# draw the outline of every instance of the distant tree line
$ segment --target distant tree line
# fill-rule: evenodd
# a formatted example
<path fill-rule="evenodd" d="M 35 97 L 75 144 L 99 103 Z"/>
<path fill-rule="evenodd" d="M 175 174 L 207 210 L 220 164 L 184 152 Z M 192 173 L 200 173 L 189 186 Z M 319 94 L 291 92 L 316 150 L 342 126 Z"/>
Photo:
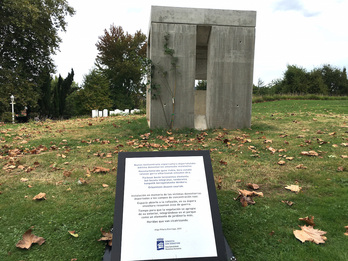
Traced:
<path fill-rule="evenodd" d="M 263 81 L 259 78 L 257 85 L 253 85 L 253 94 L 258 95 L 290 94 L 295 94 L 299 95 L 308 94 L 317 94 L 335 96 L 348 96 L 348 80 L 345 66 L 342 70 L 328 64 L 308 72 L 304 68 L 293 65 L 288 65 L 282 79 L 274 80 L 269 85 L 265 85 Z"/>

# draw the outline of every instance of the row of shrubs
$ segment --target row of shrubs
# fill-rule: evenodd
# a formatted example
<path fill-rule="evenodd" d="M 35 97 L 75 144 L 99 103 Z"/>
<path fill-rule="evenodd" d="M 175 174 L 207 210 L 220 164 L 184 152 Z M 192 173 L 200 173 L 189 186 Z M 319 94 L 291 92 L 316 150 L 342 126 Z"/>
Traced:
<path fill-rule="evenodd" d="M 298 95 L 292 94 L 283 95 L 281 94 L 277 94 L 273 95 L 263 95 L 261 96 L 257 95 L 253 95 L 252 99 L 252 103 L 257 103 L 270 101 L 287 100 L 348 100 L 348 96 L 332 96 L 313 94 Z"/>

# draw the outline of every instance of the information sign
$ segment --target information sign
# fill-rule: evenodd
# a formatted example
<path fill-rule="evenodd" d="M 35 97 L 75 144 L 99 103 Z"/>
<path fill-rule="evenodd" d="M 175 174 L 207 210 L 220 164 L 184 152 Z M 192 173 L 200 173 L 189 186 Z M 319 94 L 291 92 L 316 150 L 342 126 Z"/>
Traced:
<path fill-rule="evenodd" d="M 127 152 L 119 153 L 117 178 L 112 255 L 112 261 L 149 260 L 226 260 L 226 253 L 224 239 L 222 232 L 212 169 L 208 151 L 179 151 L 175 152 Z"/>

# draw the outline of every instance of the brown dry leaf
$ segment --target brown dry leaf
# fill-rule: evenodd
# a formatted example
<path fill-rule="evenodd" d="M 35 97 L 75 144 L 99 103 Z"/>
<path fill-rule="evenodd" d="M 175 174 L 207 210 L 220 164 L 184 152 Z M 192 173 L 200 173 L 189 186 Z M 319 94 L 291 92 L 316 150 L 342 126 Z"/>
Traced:
<path fill-rule="evenodd" d="M 104 237 L 102 237 L 97 241 L 108 241 L 108 245 L 111 246 L 112 246 L 112 244 L 113 234 L 110 232 L 106 232 L 102 230 L 102 227 L 100 230 L 103 236 Z"/>
<path fill-rule="evenodd" d="M 292 161 L 294 158 L 295 157 L 286 157 L 287 160 Z"/>
<path fill-rule="evenodd" d="M 242 205 L 242 207 L 245 207 L 249 205 L 250 204 L 255 204 L 255 200 L 254 202 L 252 198 L 254 196 L 258 196 L 263 197 L 263 193 L 262 192 L 258 192 L 245 190 L 239 190 L 238 189 L 239 193 L 238 197 L 233 200 L 238 200 L 239 198 Z"/>
<path fill-rule="evenodd" d="M 324 236 L 327 232 L 312 228 L 314 227 L 312 226 L 300 226 L 301 230 L 297 230 L 293 231 L 293 233 L 297 239 L 301 241 L 302 243 L 306 241 L 310 241 L 316 243 L 316 244 L 325 243 L 325 240 L 328 239 Z"/>
<path fill-rule="evenodd" d="M 283 200 L 280 202 L 287 204 L 289 206 L 291 206 L 295 203 L 291 201 L 286 201 L 288 200 L 284 201 Z"/>
<path fill-rule="evenodd" d="M 342 166 L 339 166 L 337 169 L 337 171 L 344 171 L 346 169 Z"/>
<path fill-rule="evenodd" d="M 277 153 L 277 150 L 271 147 L 268 147 L 268 150 L 271 151 L 271 152 L 273 155 L 276 151 Z"/>
<path fill-rule="evenodd" d="M 46 200 L 46 193 L 41 193 L 37 194 L 36 196 L 34 196 L 33 200 Z"/>
<path fill-rule="evenodd" d="M 254 205 L 255 203 L 254 199 L 253 201 L 251 197 L 243 196 L 241 196 L 240 199 L 240 201 L 242 205 L 242 207 L 245 207 L 249 205 L 250 204 Z"/>
<path fill-rule="evenodd" d="M 314 227 L 315 225 L 314 220 L 314 216 L 310 216 L 312 217 L 310 219 L 308 216 L 304 218 L 299 218 L 300 221 L 304 221 L 309 225 Z"/>
<path fill-rule="evenodd" d="M 307 167 L 302 164 L 300 164 L 295 167 L 298 169 L 307 169 Z"/>
<path fill-rule="evenodd" d="M 300 187 L 298 186 L 300 185 L 288 185 L 290 186 L 286 186 L 285 189 L 287 189 L 293 192 L 298 193 L 299 193 L 302 188 Z"/>
<path fill-rule="evenodd" d="M 46 240 L 42 237 L 35 236 L 34 234 L 31 234 L 32 230 L 30 229 L 23 234 L 22 238 L 23 239 L 17 242 L 16 247 L 24 249 L 29 249 L 33 243 L 38 243 L 36 244 L 42 245 L 45 241 Z"/>
<path fill-rule="evenodd" d="M 220 160 L 219 163 L 223 165 L 227 165 L 227 162 L 223 160 Z"/>
<path fill-rule="evenodd" d="M 247 186 L 252 189 L 255 190 L 259 189 L 259 185 L 251 183 L 248 183 Z"/>
<path fill-rule="evenodd" d="M 63 176 L 68 177 L 70 177 L 72 173 L 71 171 L 64 171 L 63 174 Z"/>
<path fill-rule="evenodd" d="M 221 190 L 222 186 L 222 177 L 220 176 L 219 175 L 217 188 L 220 190 Z"/>
<path fill-rule="evenodd" d="M 87 181 L 82 178 L 78 178 L 80 179 L 76 182 L 81 185 L 83 184 L 87 184 Z"/>
<path fill-rule="evenodd" d="M 30 179 L 25 178 L 21 178 L 20 181 L 22 182 L 26 182 Z"/>
<path fill-rule="evenodd" d="M 242 190 L 238 190 L 241 195 L 244 196 L 250 196 L 250 197 L 254 195 L 254 191 Z"/>
<path fill-rule="evenodd" d="M 348 158 L 348 156 L 346 155 L 341 155 L 341 158 L 345 159 Z"/>
<path fill-rule="evenodd" d="M 279 160 L 277 164 L 280 165 L 285 165 L 287 163 L 283 160 L 280 160 L 280 162 Z"/>
<path fill-rule="evenodd" d="M 309 151 L 303 151 L 302 150 L 301 155 L 312 156 L 318 156 L 319 154 L 313 150 Z"/>
<path fill-rule="evenodd" d="M 22 165 L 19 165 L 17 168 L 21 170 L 24 170 L 26 168 Z"/>
<path fill-rule="evenodd" d="M 110 169 L 102 167 L 94 167 L 93 171 L 91 172 L 96 173 L 105 173 L 110 171 Z"/>
<path fill-rule="evenodd" d="M 345 231 L 344 235 L 348 236 L 348 226 L 345 226 L 346 232 Z"/>
<path fill-rule="evenodd" d="M 341 143 L 341 146 L 346 147 L 348 147 L 348 143 Z"/>
<path fill-rule="evenodd" d="M 257 192 L 253 191 L 253 195 L 261 197 L 264 197 L 263 192 Z"/>
<path fill-rule="evenodd" d="M 106 188 L 110 186 L 106 184 L 102 184 L 102 187 Z"/>

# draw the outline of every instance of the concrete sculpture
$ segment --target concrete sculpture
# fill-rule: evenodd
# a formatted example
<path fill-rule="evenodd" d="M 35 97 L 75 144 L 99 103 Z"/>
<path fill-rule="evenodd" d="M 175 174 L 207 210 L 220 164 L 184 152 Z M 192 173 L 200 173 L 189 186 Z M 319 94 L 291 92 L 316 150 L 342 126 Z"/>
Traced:
<path fill-rule="evenodd" d="M 186 8 L 152 6 L 148 43 L 148 58 L 153 62 L 150 83 L 147 90 L 147 118 L 150 128 L 192 128 L 203 129 L 220 127 L 230 129 L 250 127 L 251 123 L 251 108 L 254 56 L 256 16 L 256 11 L 243 11 L 208 9 Z M 207 91 L 199 93 L 194 88 L 196 80 L 207 80 Z"/>

